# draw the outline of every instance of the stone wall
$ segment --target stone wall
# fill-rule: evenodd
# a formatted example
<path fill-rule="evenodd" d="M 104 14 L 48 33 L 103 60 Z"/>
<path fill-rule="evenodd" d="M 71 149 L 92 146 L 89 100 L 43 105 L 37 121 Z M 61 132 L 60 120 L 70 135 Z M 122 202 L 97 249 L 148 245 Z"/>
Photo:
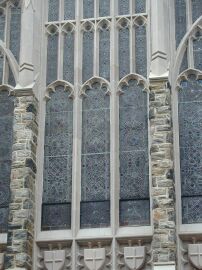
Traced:
<path fill-rule="evenodd" d="M 5 256 L 5 269 L 32 269 L 32 255 L 34 231 L 34 225 L 35 185 L 36 163 L 36 152 L 38 128 L 37 119 L 37 99 L 30 93 L 26 93 L 15 97 L 14 119 L 13 146 L 11 180 L 11 199 L 9 209 L 8 240 Z"/>
<path fill-rule="evenodd" d="M 152 206 L 153 215 L 154 231 L 152 246 L 153 250 L 153 260 L 156 265 L 164 263 L 167 264 L 171 264 L 175 263 L 176 257 L 176 243 L 175 220 L 175 194 L 174 185 L 173 162 L 173 148 L 172 129 L 171 106 L 171 92 L 166 81 L 152 81 L 150 89 L 150 114 L 151 136 L 151 147 L 150 152 L 151 156 L 152 192 L 153 205 Z"/>

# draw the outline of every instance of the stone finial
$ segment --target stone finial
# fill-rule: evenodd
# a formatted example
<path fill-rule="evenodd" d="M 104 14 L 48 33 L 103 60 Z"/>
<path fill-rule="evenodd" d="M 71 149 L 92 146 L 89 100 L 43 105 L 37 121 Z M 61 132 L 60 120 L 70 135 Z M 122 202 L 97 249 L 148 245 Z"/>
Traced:
<path fill-rule="evenodd" d="M 105 263 L 106 257 L 106 252 L 105 248 L 96 248 L 94 249 L 84 249 L 84 262 L 86 267 L 90 270 L 101 270 L 103 267 Z"/>
<path fill-rule="evenodd" d="M 2 270 L 4 265 L 4 253 L 0 253 L 0 270 Z"/>

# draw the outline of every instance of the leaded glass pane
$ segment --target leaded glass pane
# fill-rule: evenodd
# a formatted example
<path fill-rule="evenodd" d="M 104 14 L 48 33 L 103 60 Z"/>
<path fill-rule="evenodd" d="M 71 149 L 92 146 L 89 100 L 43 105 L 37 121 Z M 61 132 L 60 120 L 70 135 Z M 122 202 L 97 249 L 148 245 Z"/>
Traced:
<path fill-rule="evenodd" d="M 73 84 L 74 82 L 74 33 L 72 32 L 68 32 L 64 37 L 64 52 L 63 69 L 63 74 L 64 80 L 65 80 Z"/>
<path fill-rule="evenodd" d="M 69 98 L 69 92 L 65 91 L 63 86 L 58 86 L 53 94 L 51 94 L 51 98 L 47 103 L 46 110 L 45 133 L 44 160 L 44 174 L 43 197 L 43 214 L 42 218 L 43 222 L 42 229 L 58 229 L 58 226 L 62 226 L 62 229 L 66 223 L 68 229 L 71 223 L 69 216 L 71 212 L 71 208 L 72 186 L 72 155 L 73 133 L 73 103 L 71 98 Z M 50 218 L 55 216 L 51 213 L 52 210 L 57 213 L 58 221 Z"/>
<path fill-rule="evenodd" d="M 74 20 L 75 18 L 75 0 L 64 0 L 64 19 L 67 20 Z"/>
<path fill-rule="evenodd" d="M 188 81 L 182 82 L 181 87 L 179 91 L 179 103 L 178 107 L 179 115 L 180 154 L 181 181 L 182 189 L 182 213 L 183 223 L 197 223 L 202 221 L 202 211 L 198 211 L 198 209 L 202 200 L 202 177 L 201 179 L 202 171 L 202 150 L 201 146 L 202 136 L 202 82 L 201 80 L 197 81 L 194 76 L 190 76 Z"/>
<path fill-rule="evenodd" d="M 184 54 L 180 68 L 180 73 L 187 69 L 188 69 L 188 63 L 187 52 L 187 48 Z"/>
<path fill-rule="evenodd" d="M 49 0 L 49 4 L 48 19 L 50 21 L 58 21 L 59 19 L 59 2 L 61 1 L 57 0 Z"/>
<path fill-rule="evenodd" d="M 120 206 L 120 225 L 142 225 L 149 224 L 149 182 L 149 171 L 148 148 L 148 128 L 147 95 L 137 83 L 135 80 L 130 80 L 127 86 L 122 87 L 123 94 L 120 96 L 119 105 L 119 117 L 120 121 L 119 125 L 120 131 Z M 147 203 L 140 207 L 139 206 L 143 202 L 139 200 L 145 200 Z M 144 208 L 145 215 L 141 215 L 142 208 Z M 138 206 L 138 210 L 134 208 Z"/>
<path fill-rule="evenodd" d="M 110 0 L 99 0 L 99 16 L 101 17 L 110 16 Z"/>
<path fill-rule="evenodd" d="M 13 128 L 13 114 L 14 106 L 12 97 L 8 96 L 8 91 L 0 91 L 0 148 L 0 218 L 0 232 L 3 232 L 7 230 L 8 207 L 9 203 L 10 195 L 10 178 L 11 170 L 12 150 Z"/>
<path fill-rule="evenodd" d="M 93 18 L 94 16 L 94 0 L 83 0 L 83 18 Z"/>
<path fill-rule="evenodd" d="M 119 15 L 126 15 L 130 13 L 130 9 L 129 0 L 117 0 L 119 1 L 118 3 L 118 7 Z"/>
<path fill-rule="evenodd" d="M 202 4 L 201 0 L 192 0 L 192 16 L 193 22 L 197 20 L 202 14 Z"/>
<path fill-rule="evenodd" d="M 135 37 L 136 35 L 135 42 L 135 47 L 136 65 L 136 73 L 137 73 L 145 77 L 146 79 L 147 75 L 147 44 L 146 29 L 145 25 L 141 25 L 136 27 L 135 28 Z"/>
<path fill-rule="evenodd" d="M 184 35 L 185 35 L 186 31 L 186 0 L 175 0 L 175 20 L 176 42 L 176 46 L 177 48 L 179 44 Z"/>
<path fill-rule="evenodd" d="M 195 68 L 201 70 L 202 72 L 202 36 L 199 32 L 197 38 L 197 39 L 193 41 L 193 46 L 194 60 L 194 64 Z M 202 3 L 201 4 L 202 6 Z"/>
<path fill-rule="evenodd" d="M 98 211 L 102 208 L 101 204 L 109 204 L 110 194 L 110 122 L 109 99 L 109 95 L 107 95 L 107 89 L 98 83 L 94 83 L 91 89 L 86 90 L 86 95 L 83 99 L 82 124 L 82 157 L 81 188 L 82 192 L 81 197 L 81 227 L 92 227 L 109 226 L 110 222 L 109 213 L 109 206 L 98 215 Z"/>
<path fill-rule="evenodd" d="M 88 31 L 83 33 L 83 67 L 82 72 L 83 82 L 84 82 L 91 78 L 93 75 L 94 52 L 93 53 L 94 47 L 94 32 L 90 31 Z"/>
<path fill-rule="evenodd" d="M 145 13 L 146 11 L 146 0 L 134 0 L 135 2 L 135 13 Z"/>
<path fill-rule="evenodd" d="M 14 76 L 12 71 L 10 67 L 7 68 L 9 69 L 8 76 L 8 84 L 12 86 L 15 86 L 16 85 Z"/>
<path fill-rule="evenodd" d="M 0 84 L 2 84 L 3 78 L 3 73 L 4 61 L 4 57 L 0 52 Z"/>
<path fill-rule="evenodd" d="M 20 47 L 21 29 L 21 8 L 16 6 L 17 7 L 11 7 L 11 12 L 10 29 L 10 49 L 13 54 L 18 62 L 19 62 Z"/>
<path fill-rule="evenodd" d="M 5 29 L 5 20 L 6 18 L 3 12 L 1 14 L 1 10 L 0 13 L 0 40 L 4 41 Z"/>
<path fill-rule="evenodd" d="M 119 77 L 120 79 L 124 77 L 125 76 L 130 73 L 130 46 L 129 29 L 127 28 L 121 28 L 119 31 Z"/>
<path fill-rule="evenodd" d="M 48 38 L 47 55 L 47 75 L 46 82 L 47 80 L 47 85 L 56 80 L 57 80 L 58 59 L 58 34 L 53 34 L 55 35 L 49 35 Z"/>
<path fill-rule="evenodd" d="M 110 30 L 106 28 L 102 28 L 99 33 L 99 71 L 100 77 L 102 77 L 108 80 L 109 82 L 110 78 Z M 106 26 L 107 28 L 107 25 Z"/>

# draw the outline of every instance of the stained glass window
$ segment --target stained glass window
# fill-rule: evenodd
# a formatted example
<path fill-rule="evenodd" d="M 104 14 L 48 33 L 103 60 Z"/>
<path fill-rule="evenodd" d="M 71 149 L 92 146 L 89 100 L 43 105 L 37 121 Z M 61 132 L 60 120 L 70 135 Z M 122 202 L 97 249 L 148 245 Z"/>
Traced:
<path fill-rule="evenodd" d="M 140 25 L 135 27 L 135 43 L 136 67 L 136 73 L 137 73 L 145 77 L 146 79 L 147 75 L 147 42 L 146 33 L 146 29 L 145 25 Z"/>
<path fill-rule="evenodd" d="M 14 106 L 12 97 L 8 96 L 8 91 L 2 91 L 1 89 L 0 94 L 0 131 L 1 129 L 0 136 L 0 218 L 0 233 L 7 231 L 8 215 L 8 210 L 10 195 L 10 175 L 11 171 L 12 151 L 13 128 L 13 114 Z"/>
<path fill-rule="evenodd" d="M 143 91 L 141 86 L 137 84 L 137 80 L 130 80 L 127 85 L 122 87 L 123 94 L 120 97 L 119 103 L 120 133 L 120 226 L 135 225 L 150 225 L 150 214 L 149 191 L 149 173 L 148 150 L 148 130 L 147 99 L 147 93 Z"/>
<path fill-rule="evenodd" d="M 184 35 L 185 35 L 186 31 L 186 22 L 187 24 L 186 17 L 186 0 L 175 0 L 175 23 L 176 41 L 176 46 L 177 48 L 179 44 Z"/>
<path fill-rule="evenodd" d="M 109 226 L 110 222 L 110 148 L 110 123 L 109 96 L 106 88 L 98 83 L 94 83 L 91 89 L 86 89 L 86 94 L 83 98 L 82 117 L 82 156 L 81 197 L 81 228 L 104 227 Z"/>
<path fill-rule="evenodd" d="M 133 0 L 135 3 L 135 13 L 145 13 L 146 11 L 146 0 Z"/>
<path fill-rule="evenodd" d="M 69 92 L 65 91 L 63 86 L 58 86 L 47 103 L 46 108 L 45 135 L 44 160 L 44 178 L 43 197 L 42 230 L 69 229 L 71 226 L 71 206 L 72 184 L 72 151 L 73 129 L 73 101 L 69 96 Z"/>
<path fill-rule="evenodd" d="M 119 15 L 126 15 L 130 13 L 130 7 L 129 0 L 118 0 L 118 7 Z"/>
<path fill-rule="evenodd" d="M 201 15 L 202 17 L 202 5 L 201 0 L 191 0 L 192 4 L 192 16 L 193 22 L 197 20 Z"/>
<path fill-rule="evenodd" d="M 179 90 L 178 97 L 179 105 L 178 103 L 179 119 L 179 128 L 180 156 L 180 162 L 182 193 L 182 222 L 185 224 L 198 223 L 202 223 L 202 177 L 201 179 L 202 171 L 202 150 L 201 146 L 202 134 L 202 80 L 196 80 L 196 77 L 194 75 L 190 75 L 187 81 L 183 81 L 181 84 L 181 89 Z"/>
<path fill-rule="evenodd" d="M 194 58 L 194 65 L 196 69 L 202 70 L 202 33 L 198 32 L 196 34 L 196 38 L 193 42 L 193 46 Z"/>
<path fill-rule="evenodd" d="M 57 80 L 58 59 L 58 34 L 56 33 L 52 35 L 49 35 L 48 38 L 47 55 L 47 85 L 56 80 Z"/>
<path fill-rule="evenodd" d="M 93 68 L 94 58 L 93 60 L 94 54 L 94 32 L 90 30 L 88 31 L 84 31 L 83 34 L 83 67 L 82 72 L 83 82 L 87 81 L 89 79 L 93 76 Z"/>
<path fill-rule="evenodd" d="M 187 69 L 188 69 L 188 63 L 187 52 L 187 48 L 184 54 L 180 68 L 180 73 Z"/>
<path fill-rule="evenodd" d="M 74 32 L 67 32 L 64 37 L 64 52 L 63 69 L 63 74 L 64 80 L 65 80 L 73 84 L 74 80 Z"/>
<path fill-rule="evenodd" d="M 108 80 L 110 80 L 110 29 L 106 28 L 108 27 L 107 23 L 104 23 L 101 28 L 99 34 L 99 71 L 100 77 L 102 77 Z"/>
<path fill-rule="evenodd" d="M 93 18 L 94 16 L 94 0 L 83 0 L 83 18 Z"/>
<path fill-rule="evenodd" d="M 129 28 L 127 27 L 127 23 L 124 21 L 123 20 L 122 26 L 123 26 L 119 31 L 119 77 L 120 79 L 130 73 L 130 45 Z"/>
<path fill-rule="evenodd" d="M 109 16 L 110 14 L 110 0 L 99 0 L 99 16 L 102 17 Z"/>
<path fill-rule="evenodd" d="M 10 29 L 10 49 L 13 54 L 18 62 L 19 62 L 20 47 L 21 29 L 21 8 L 18 6 L 13 6 L 15 7 L 11 7 L 11 12 Z"/>
<path fill-rule="evenodd" d="M 75 18 L 75 0 L 64 0 L 64 19 L 67 20 L 74 20 Z"/>
<path fill-rule="evenodd" d="M 48 19 L 50 21 L 58 21 L 59 19 L 59 5 L 60 1 L 58 0 L 49 0 L 49 4 Z"/>

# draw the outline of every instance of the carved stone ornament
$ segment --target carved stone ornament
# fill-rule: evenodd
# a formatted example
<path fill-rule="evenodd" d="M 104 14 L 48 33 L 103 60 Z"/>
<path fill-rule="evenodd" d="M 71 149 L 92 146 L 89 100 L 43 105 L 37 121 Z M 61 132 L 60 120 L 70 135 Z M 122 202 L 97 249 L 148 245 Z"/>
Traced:
<path fill-rule="evenodd" d="M 188 247 L 188 256 L 191 263 L 196 269 L 200 269 L 201 270 L 202 268 L 202 244 L 189 244 Z"/>
<path fill-rule="evenodd" d="M 4 253 L 0 253 L 0 270 L 2 270 L 4 265 Z"/>
<path fill-rule="evenodd" d="M 142 269 L 143 265 L 144 266 L 146 258 L 146 247 L 144 246 L 139 246 L 137 247 L 124 247 L 124 257 L 125 263 L 129 269 L 133 270 L 137 270 Z"/>
<path fill-rule="evenodd" d="M 99 248 L 95 249 L 84 249 L 84 262 L 86 267 L 90 270 L 100 270 L 104 266 L 106 257 L 106 253 L 105 248 Z"/>
<path fill-rule="evenodd" d="M 44 264 L 47 270 L 59 270 L 63 269 L 65 262 L 65 250 L 55 250 L 51 251 L 44 251 Z"/>

